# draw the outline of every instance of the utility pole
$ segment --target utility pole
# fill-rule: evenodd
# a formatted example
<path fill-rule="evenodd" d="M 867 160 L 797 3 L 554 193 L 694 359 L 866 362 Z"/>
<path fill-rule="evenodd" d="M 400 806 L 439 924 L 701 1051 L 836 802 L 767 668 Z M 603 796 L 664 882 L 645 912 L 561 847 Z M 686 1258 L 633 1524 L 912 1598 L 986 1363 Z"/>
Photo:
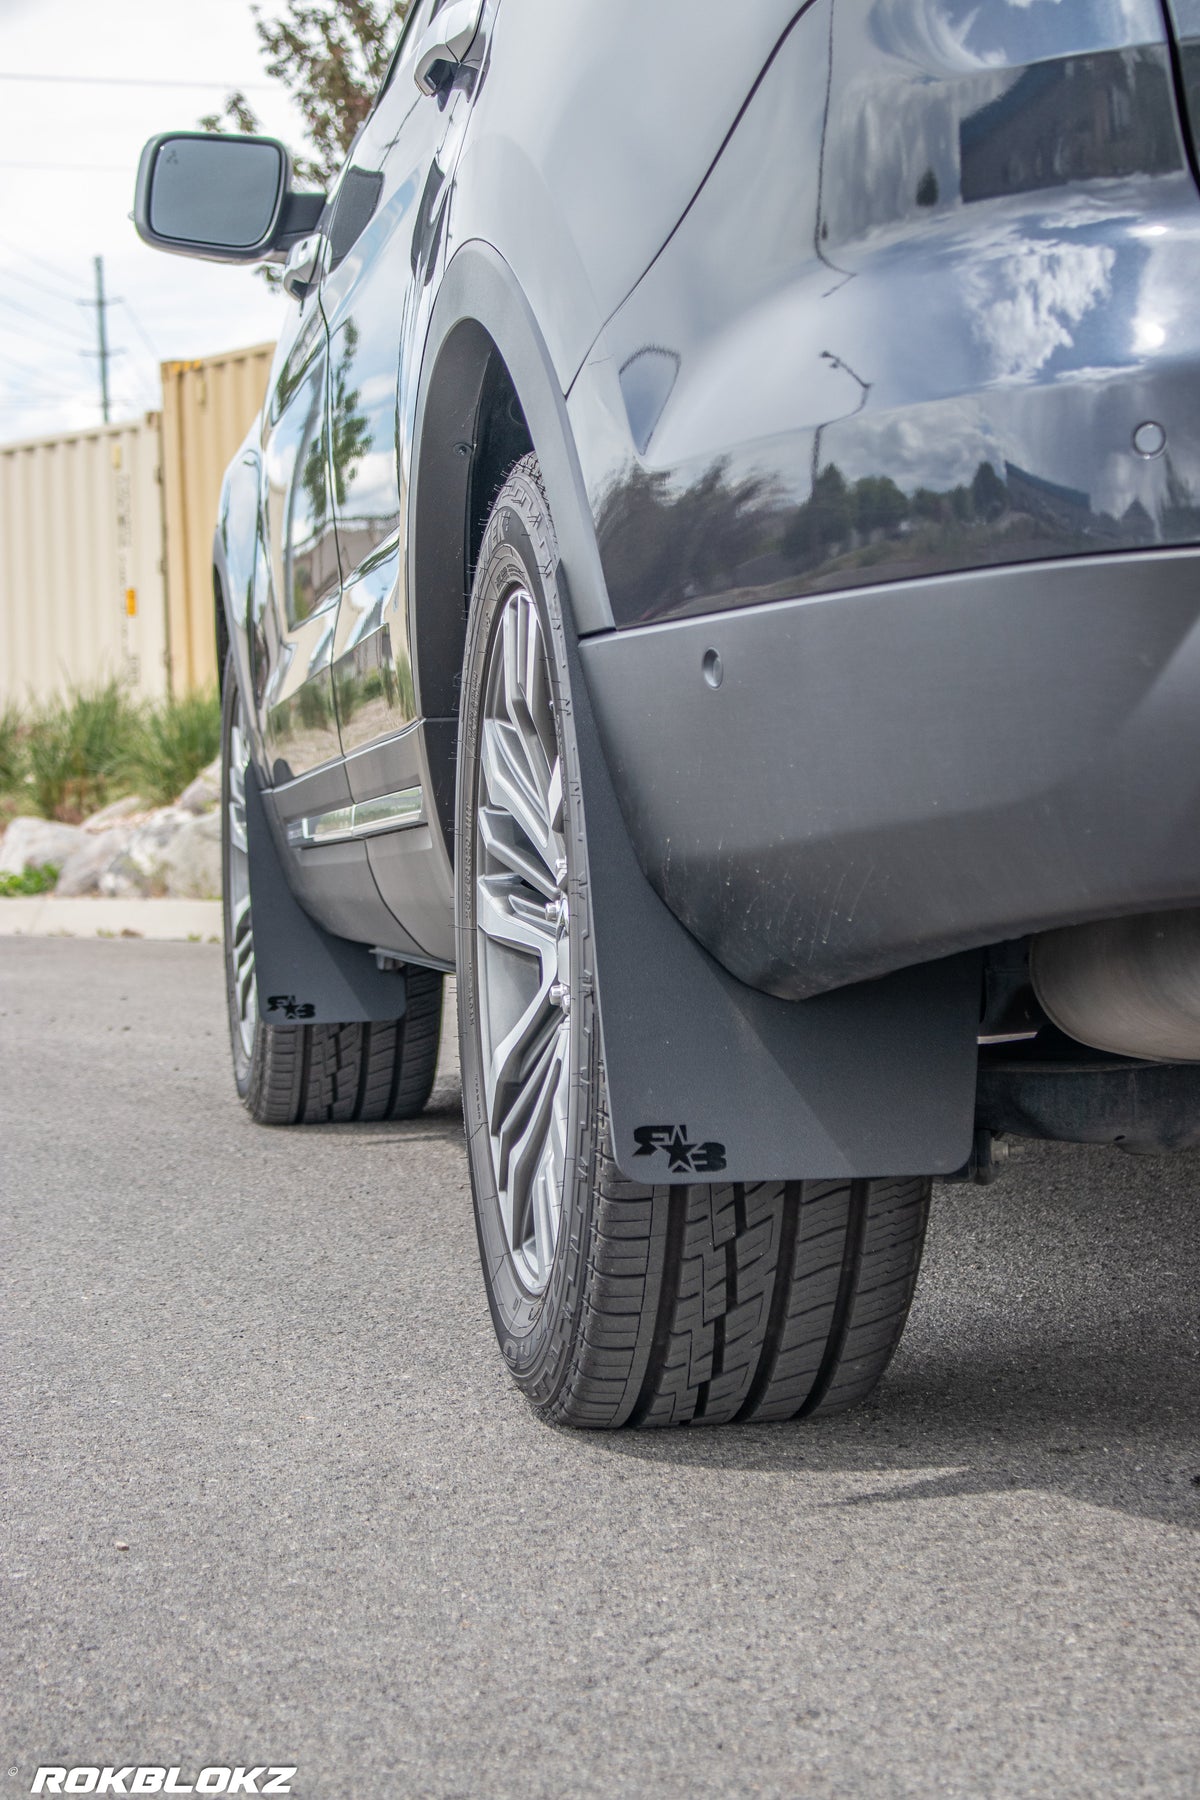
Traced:
<path fill-rule="evenodd" d="M 76 301 L 78 305 L 95 309 L 97 317 L 97 338 L 98 348 L 94 351 L 81 351 L 83 355 L 98 356 L 103 420 L 106 425 L 110 422 L 110 403 L 109 370 L 112 358 L 123 353 L 121 349 L 113 349 L 109 344 L 107 326 L 107 312 L 117 302 L 117 298 L 106 296 L 103 257 L 98 255 L 94 257 L 95 299 Z"/>
<path fill-rule="evenodd" d="M 106 317 L 107 307 L 110 303 L 105 298 L 103 256 L 97 255 L 94 260 L 95 274 L 98 347 L 103 422 L 108 425 L 110 418 L 109 377 L 109 354 Z"/>

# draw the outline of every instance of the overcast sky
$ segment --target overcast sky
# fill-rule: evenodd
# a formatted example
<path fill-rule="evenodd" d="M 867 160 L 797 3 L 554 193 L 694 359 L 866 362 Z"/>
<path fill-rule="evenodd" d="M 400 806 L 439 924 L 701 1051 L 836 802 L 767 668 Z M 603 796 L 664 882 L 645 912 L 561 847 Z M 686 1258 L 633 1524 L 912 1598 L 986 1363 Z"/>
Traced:
<path fill-rule="evenodd" d="M 230 87 L 245 86 L 268 130 L 294 144 L 298 136 L 286 97 L 264 80 L 248 0 L 0 0 L 0 443 L 52 434 L 100 423 L 98 376 L 94 308 L 76 304 L 94 294 L 93 258 L 103 255 L 107 290 L 123 300 L 108 313 L 110 342 L 123 352 L 111 364 L 113 418 L 131 417 L 159 403 L 158 360 L 190 358 L 274 338 L 280 303 L 251 272 L 164 255 L 142 245 L 129 219 L 138 157 L 144 140 L 161 129 L 194 126 L 201 113 L 218 110 Z"/>

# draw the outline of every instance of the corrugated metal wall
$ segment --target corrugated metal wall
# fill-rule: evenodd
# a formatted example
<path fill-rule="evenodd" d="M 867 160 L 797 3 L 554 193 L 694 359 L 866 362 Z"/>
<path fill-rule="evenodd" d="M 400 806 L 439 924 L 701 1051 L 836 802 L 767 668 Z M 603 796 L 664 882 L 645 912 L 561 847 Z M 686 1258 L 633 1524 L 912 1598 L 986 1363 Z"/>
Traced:
<path fill-rule="evenodd" d="M 0 698 L 23 705 L 46 700 L 68 688 L 117 678 L 145 698 L 164 694 L 168 681 L 158 414 L 150 414 L 141 421 L 0 448 Z"/>
<path fill-rule="evenodd" d="M 212 577 L 212 543 L 222 480 L 265 396 L 274 346 L 264 345 L 198 361 L 163 364 L 163 487 L 167 559 L 167 584 L 172 687 L 176 692 L 215 684 L 217 676 Z"/>
<path fill-rule="evenodd" d="M 35 703 L 116 677 L 146 699 L 215 685 L 217 679 L 212 578 L 212 541 L 223 474 L 262 404 L 274 350 L 269 344 L 197 361 L 163 364 L 164 411 L 133 423 L 0 447 L 0 702 Z"/>

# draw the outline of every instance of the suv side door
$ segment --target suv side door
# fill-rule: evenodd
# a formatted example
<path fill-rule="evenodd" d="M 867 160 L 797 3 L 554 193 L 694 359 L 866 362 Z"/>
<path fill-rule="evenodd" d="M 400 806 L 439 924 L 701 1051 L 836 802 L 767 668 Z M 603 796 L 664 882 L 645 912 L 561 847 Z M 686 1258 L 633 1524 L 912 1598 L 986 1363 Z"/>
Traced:
<path fill-rule="evenodd" d="M 329 333 L 332 484 L 343 587 L 332 659 L 342 746 L 347 755 L 411 727 L 416 713 L 408 628 L 402 494 L 408 482 L 403 445 L 405 402 L 431 301 L 429 283 L 441 246 L 450 179 L 471 96 L 457 85 L 440 97 L 420 92 L 413 77 L 423 44 L 446 0 L 419 0 L 408 21 L 378 102 L 359 135 L 331 202 L 328 269 L 319 291 Z"/>
<path fill-rule="evenodd" d="M 331 653 L 340 579 L 329 472 L 328 347 L 324 318 L 314 295 L 300 301 L 286 300 L 288 314 L 276 354 L 262 425 L 261 529 L 265 548 L 266 603 L 260 607 L 264 666 L 254 672 L 261 727 L 273 784 L 278 786 L 340 756 L 331 674 Z"/>

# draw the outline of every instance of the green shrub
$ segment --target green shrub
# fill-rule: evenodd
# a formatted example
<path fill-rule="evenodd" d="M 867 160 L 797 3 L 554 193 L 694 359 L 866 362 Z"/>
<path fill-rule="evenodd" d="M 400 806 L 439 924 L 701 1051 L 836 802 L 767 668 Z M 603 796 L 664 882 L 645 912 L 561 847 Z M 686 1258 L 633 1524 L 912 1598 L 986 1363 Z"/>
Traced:
<path fill-rule="evenodd" d="M 39 710 L 29 721 L 24 742 L 30 797 L 42 817 L 74 823 L 97 810 L 118 794 L 126 790 L 120 772 L 137 723 L 138 711 L 116 682 L 103 686 L 72 691 L 65 701 Z"/>
<path fill-rule="evenodd" d="M 0 711 L 0 795 L 12 794 L 19 789 L 24 779 L 25 763 L 24 728 L 20 710 L 12 704 L 7 704 Z"/>
<path fill-rule="evenodd" d="M 114 773 L 126 792 L 134 792 L 152 804 L 170 804 L 220 752 L 221 703 L 215 690 L 168 700 L 135 713 Z"/>
<path fill-rule="evenodd" d="M 69 823 L 78 822 L 116 798 L 133 793 L 153 805 L 170 804 L 220 752 L 220 700 L 214 691 L 153 704 L 138 704 L 116 683 L 72 691 L 64 701 L 47 704 L 24 716 L 12 705 L 0 712 L 0 819 L 20 808 Z"/>
<path fill-rule="evenodd" d="M 20 787 L 25 769 L 25 734 L 20 707 L 6 705 L 0 713 L 0 794 L 11 794 L 15 788 Z"/>
<path fill-rule="evenodd" d="M 61 869 L 56 864 L 43 864 L 36 868 L 0 877 L 0 898 L 38 895 L 54 889 Z"/>

